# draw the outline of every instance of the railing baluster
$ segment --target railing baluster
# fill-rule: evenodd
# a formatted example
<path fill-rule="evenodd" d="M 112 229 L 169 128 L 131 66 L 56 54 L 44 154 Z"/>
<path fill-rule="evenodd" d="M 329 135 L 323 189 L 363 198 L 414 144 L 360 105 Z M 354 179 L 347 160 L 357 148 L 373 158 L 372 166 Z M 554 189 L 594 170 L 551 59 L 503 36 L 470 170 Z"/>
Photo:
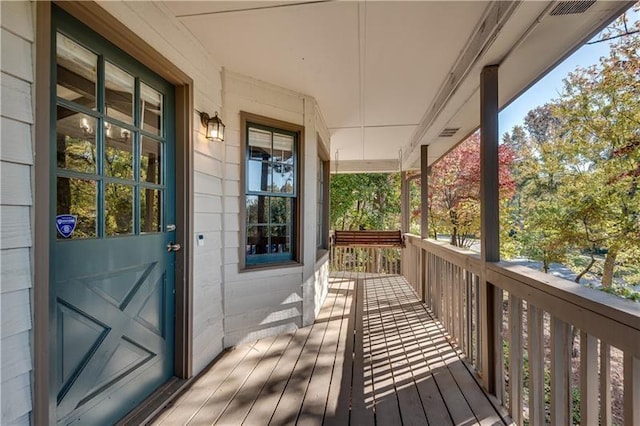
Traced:
<path fill-rule="evenodd" d="M 494 350 L 495 356 L 494 360 L 495 394 L 496 397 L 501 404 L 505 402 L 504 369 L 504 353 L 502 333 L 503 315 L 503 290 L 494 286 L 490 287 L 494 289 L 493 293 L 494 301 L 494 319 L 493 323 L 495 328 L 493 335 L 495 340 L 488 343 L 494 345 Z"/>
<path fill-rule="evenodd" d="M 551 320 L 551 420 L 552 424 L 559 425 L 569 424 L 571 411 L 570 390 L 570 382 L 571 330 L 569 325 L 552 315 Z"/>
<path fill-rule="evenodd" d="M 463 319 L 462 311 L 463 295 L 462 289 L 463 287 L 461 282 L 462 278 L 463 271 L 460 267 L 456 266 L 456 287 L 455 291 L 456 297 L 456 321 L 457 335 L 456 337 L 458 345 L 461 347 L 463 346 Z"/>
<path fill-rule="evenodd" d="M 510 413 L 514 423 L 517 425 L 523 425 L 522 408 L 523 382 L 522 361 L 523 357 L 522 342 L 522 336 L 523 332 L 522 325 L 522 300 L 510 294 L 509 299 L 509 368 L 509 397 Z"/>
<path fill-rule="evenodd" d="M 611 398 L 610 360 L 611 348 L 607 343 L 601 341 L 600 348 L 600 411 L 601 425 L 610 426 L 612 423 Z"/>
<path fill-rule="evenodd" d="M 599 420 L 598 417 L 598 386 L 597 381 L 598 361 L 598 344 L 596 338 L 582 331 L 580 331 L 580 412 L 581 424 L 586 425 L 597 425 Z"/>
<path fill-rule="evenodd" d="M 532 304 L 527 303 L 528 319 L 528 340 L 527 344 L 528 348 L 529 374 L 529 425 L 539 425 L 544 424 L 544 404 L 544 351 L 543 326 L 543 312 Z"/>
<path fill-rule="evenodd" d="M 631 353 L 624 353 L 624 422 L 626 426 L 640 426 L 640 359 L 636 358 Z"/>
<path fill-rule="evenodd" d="M 476 342 L 476 365 L 482 365 L 483 360 L 482 353 L 482 343 L 483 336 L 482 329 L 480 325 L 480 308 L 479 310 L 480 302 L 480 277 L 476 275 L 474 284 L 475 300 L 475 326 Z"/>
<path fill-rule="evenodd" d="M 472 276 L 470 272 L 466 270 L 465 276 L 466 298 L 465 317 L 466 315 L 466 354 L 469 359 L 473 361 L 472 348 L 471 338 L 472 330 L 472 297 L 471 284 Z"/>

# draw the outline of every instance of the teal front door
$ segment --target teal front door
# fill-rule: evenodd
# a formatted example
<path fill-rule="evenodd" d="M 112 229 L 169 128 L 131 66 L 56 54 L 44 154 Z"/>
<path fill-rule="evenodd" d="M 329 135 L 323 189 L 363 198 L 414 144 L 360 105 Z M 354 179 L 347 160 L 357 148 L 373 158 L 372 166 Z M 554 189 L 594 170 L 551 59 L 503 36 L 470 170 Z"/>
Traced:
<path fill-rule="evenodd" d="M 175 242 L 175 179 L 174 166 L 173 87 L 136 61 L 58 9 L 54 8 L 52 75 L 52 86 L 51 181 L 51 285 L 50 298 L 53 383 L 51 399 L 55 401 L 57 422 L 61 424 L 103 425 L 115 423 L 173 375 L 175 251 L 180 249 Z"/>

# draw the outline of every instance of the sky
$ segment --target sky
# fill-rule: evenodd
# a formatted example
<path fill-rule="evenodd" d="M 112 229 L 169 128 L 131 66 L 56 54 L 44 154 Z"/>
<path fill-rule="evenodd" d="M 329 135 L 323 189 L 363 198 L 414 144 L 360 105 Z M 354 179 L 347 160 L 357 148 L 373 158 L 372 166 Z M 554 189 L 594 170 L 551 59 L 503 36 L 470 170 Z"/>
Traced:
<path fill-rule="evenodd" d="M 585 44 L 573 54 L 530 88 L 500 113 L 499 118 L 499 124 L 500 136 L 512 129 L 515 125 L 519 125 L 523 123 L 523 119 L 530 110 L 538 106 L 540 106 L 558 97 L 563 88 L 563 79 L 572 71 L 579 67 L 585 68 L 599 62 L 600 57 L 607 56 L 609 51 L 609 42 L 603 42 L 590 45 Z M 640 15 L 629 10 L 628 15 L 630 23 L 640 19 Z M 595 35 L 594 40 L 598 39 L 600 35 Z"/>

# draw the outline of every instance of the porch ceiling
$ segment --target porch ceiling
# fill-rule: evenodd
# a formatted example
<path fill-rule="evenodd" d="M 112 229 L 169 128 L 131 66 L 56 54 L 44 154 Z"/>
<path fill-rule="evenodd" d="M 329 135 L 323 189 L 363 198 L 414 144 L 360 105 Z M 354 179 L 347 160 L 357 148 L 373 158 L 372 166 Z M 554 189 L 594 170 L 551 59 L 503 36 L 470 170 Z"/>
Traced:
<path fill-rule="evenodd" d="M 192 32 L 219 63 L 227 69 L 313 96 L 317 99 L 331 133 L 331 160 L 338 149 L 339 171 L 397 171 L 400 149 L 403 169 L 419 167 L 419 145 L 428 144 L 431 164 L 479 125 L 479 74 L 484 65 L 500 64 L 500 102 L 503 107 L 600 28 L 618 15 L 630 2 L 601 1 L 593 4 L 583 13 L 553 16 L 549 14 L 558 2 L 541 1 L 512 3 L 483 1 L 417 2 L 392 1 L 370 2 L 186 2 L 170 1 L 165 3 L 169 11 Z M 460 129 L 451 137 L 439 137 L 444 128 Z"/>

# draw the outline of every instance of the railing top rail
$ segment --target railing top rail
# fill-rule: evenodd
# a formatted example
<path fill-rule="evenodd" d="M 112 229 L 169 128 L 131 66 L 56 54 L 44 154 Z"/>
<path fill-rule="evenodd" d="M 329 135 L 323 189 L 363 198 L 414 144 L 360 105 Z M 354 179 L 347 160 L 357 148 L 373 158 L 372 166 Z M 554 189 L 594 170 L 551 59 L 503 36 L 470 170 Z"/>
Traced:
<path fill-rule="evenodd" d="M 405 234 L 405 238 L 408 243 L 424 249 L 444 258 L 456 265 L 462 267 L 468 271 L 473 273 L 479 275 L 481 271 L 481 258 L 479 254 L 467 249 L 453 246 L 446 242 L 429 239 L 423 239 L 417 235 L 409 234 Z"/>
<path fill-rule="evenodd" d="M 516 265 L 505 261 L 487 264 L 487 269 L 493 271 L 521 284 L 532 287 L 549 294 L 560 300 L 573 304 L 600 316 L 606 317 L 628 326 L 640 332 L 640 303 L 628 300 L 572 282 L 566 279 L 558 277 L 520 265 Z"/>

